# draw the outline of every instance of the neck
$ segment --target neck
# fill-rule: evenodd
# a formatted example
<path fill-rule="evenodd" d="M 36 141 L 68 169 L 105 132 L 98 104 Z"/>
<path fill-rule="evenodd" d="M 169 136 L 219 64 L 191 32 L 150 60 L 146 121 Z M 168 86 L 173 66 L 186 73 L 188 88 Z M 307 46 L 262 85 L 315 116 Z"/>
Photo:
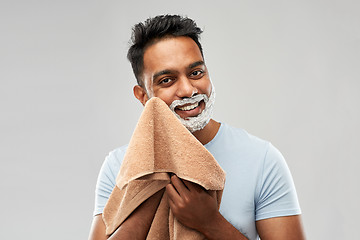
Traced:
<path fill-rule="evenodd" d="M 217 133 L 219 129 L 221 124 L 212 119 L 210 119 L 209 123 L 202 129 L 193 133 L 194 136 L 204 145 L 211 141 L 215 136 Z"/>

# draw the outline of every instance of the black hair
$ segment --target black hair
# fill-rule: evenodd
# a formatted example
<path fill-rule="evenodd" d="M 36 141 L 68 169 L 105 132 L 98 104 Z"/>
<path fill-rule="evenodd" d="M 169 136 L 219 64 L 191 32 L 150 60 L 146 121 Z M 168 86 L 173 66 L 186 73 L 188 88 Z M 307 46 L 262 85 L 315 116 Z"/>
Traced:
<path fill-rule="evenodd" d="M 202 47 L 199 41 L 202 31 L 196 24 L 193 20 L 189 18 L 176 15 L 160 15 L 155 17 L 147 19 L 144 23 L 141 22 L 135 25 L 132 30 L 131 45 L 128 51 L 127 57 L 131 64 L 133 69 L 134 74 L 137 80 L 138 85 L 142 86 L 142 82 L 141 75 L 143 71 L 144 64 L 143 59 L 146 48 L 156 42 L 163 38 L 168 37 L 173 37 L 184 36 L 189 37 L 194 40 L 199 48 L 203 57 Z"/>

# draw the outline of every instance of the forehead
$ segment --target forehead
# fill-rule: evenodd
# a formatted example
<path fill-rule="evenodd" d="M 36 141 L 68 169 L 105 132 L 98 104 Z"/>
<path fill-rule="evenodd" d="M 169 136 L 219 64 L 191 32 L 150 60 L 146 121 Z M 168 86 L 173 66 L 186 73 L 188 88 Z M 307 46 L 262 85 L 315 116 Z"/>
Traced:
<path fill-rule="evenodd" d="M 195 62 L 200 61 L 204 61 L 199 48 L 195 42 L 191 38 L 187 37 L 168 37 L 170 38 L 165 38 L 153 44 L 146 49 L 144 53 L 144 74 L 149 74 L 152 72 L 160 71 L 165 69 L 174 70 L 179 70 Z"/>

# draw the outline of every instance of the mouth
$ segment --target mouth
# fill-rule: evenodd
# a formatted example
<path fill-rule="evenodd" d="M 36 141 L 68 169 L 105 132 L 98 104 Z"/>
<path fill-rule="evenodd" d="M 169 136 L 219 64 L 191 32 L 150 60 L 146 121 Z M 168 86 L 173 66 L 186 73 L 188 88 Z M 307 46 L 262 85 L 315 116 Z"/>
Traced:
<path fill-rule="evenodd" d="M 187 119 L 191 117 L 195 117 L 199 115 L 202 111 L 204 109 L 205 103 L 202 99 L 201 101 L 193 103 L 183 105 L 175 108 L 175 112 L 182 118 L 186 120 Z"/>
<path fill-rule="evenodd" d="M 182 111 L 190 111 L 198 107 L 200 103 L 201 102 L 197 102 L 192 104 L 187 104 L 183 106 L 177 107 L 175 108 Z"/>

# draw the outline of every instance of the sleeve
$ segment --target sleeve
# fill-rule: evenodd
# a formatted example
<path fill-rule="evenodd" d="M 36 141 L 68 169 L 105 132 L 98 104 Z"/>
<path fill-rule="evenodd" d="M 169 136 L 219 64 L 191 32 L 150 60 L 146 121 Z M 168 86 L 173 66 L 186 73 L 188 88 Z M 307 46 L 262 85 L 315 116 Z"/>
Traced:
<path fill-rule="evenodd" d="M 122 151 L 118 150 L 111 151 L 105 159 L 100 170 L 97 180 L 95 192 L 95 205 L 93 214 L 94 216 L 103 213 L 103 210 L 107 202 L 112 191 L 116 184 L 116 179 L 118 172 L 120 168 L 120 161 L 123 159 L 117 155 L 122 155 Z"/>
<path fill-rule="evenodd" d="M 260 182 L 259 182 L 257 194 L 255 198 L 255 215 L 256 221 L 273 217 L 288 216 L 301 214 L 300 206 L 299 205 L 296 191 L 290 171 L 282 154 L 272 145 L 270 143 L 266 154 L 264 160 L 263 168 Z"/>

